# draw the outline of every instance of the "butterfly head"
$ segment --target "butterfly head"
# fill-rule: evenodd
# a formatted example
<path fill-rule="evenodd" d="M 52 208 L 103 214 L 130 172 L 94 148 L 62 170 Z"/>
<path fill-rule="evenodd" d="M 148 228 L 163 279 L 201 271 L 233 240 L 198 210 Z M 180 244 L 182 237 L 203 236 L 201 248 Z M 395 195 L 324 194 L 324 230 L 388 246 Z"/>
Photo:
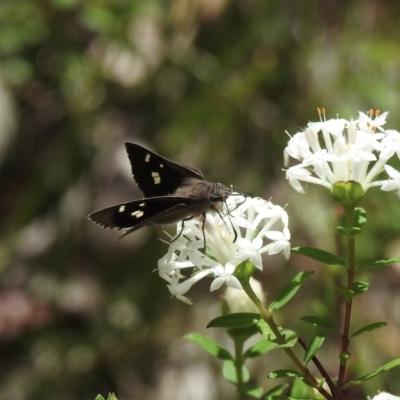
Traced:
<path fill-rule="evenodd" d="M 213 203 L 225 202 L 231 193 L 232 193 L 231 188 L 229 188 L 219 183 L 214 183 L 211 188 L 209 195 L 209 200 Z"/>

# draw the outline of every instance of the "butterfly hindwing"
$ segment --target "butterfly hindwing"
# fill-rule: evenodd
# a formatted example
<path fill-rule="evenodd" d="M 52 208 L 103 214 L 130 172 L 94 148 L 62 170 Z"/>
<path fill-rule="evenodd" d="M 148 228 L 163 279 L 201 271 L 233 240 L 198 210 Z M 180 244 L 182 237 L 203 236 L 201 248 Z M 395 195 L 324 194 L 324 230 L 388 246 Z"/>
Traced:
<path fill-rule="evenodd" d="M 136 230 L 144 226 L 170 224 L 192 216 L 191 206 L 195 200 L 182 197 L 166 196 L 164 197 L 146 198 L 117 205 L 100 210 L 89 215 L 89 219 L 103 227 L 115 229 L 128 229 L 127 234 Z"/>
<path fill-rule="evenodd" d="M 205 181 L 201 172 L 190 167 L 175 162 L 161 156 L 137 144 L 131 143 L 125 144 L 131 166 L 132 173 L 139 188 L 143 193 L 144 197 L 149 197 L 168 196 L 174 194 L 177 189 L 185 185 L 185 180 L 192 178 Z"/>

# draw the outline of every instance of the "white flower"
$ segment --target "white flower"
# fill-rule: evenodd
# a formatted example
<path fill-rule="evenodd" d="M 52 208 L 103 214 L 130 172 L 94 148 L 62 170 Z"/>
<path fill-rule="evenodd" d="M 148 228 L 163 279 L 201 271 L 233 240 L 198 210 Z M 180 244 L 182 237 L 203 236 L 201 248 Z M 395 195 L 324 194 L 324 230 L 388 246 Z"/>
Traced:
<path fill-rule="evenodd" d="M 262 269 L 262 262 L 261 255 L 258 250 L 262 247 L 263 241 L 261 237 L 256 237 L 251 241 L 245 238 L 238 238 L 238 245 L 239 249 L 235 255 L 235 259 L 238 264 L 246 260 L 248 260 L 259 269 Z"/>
<path fill-rule="evenodd" d="M 400 397 L 396 396 L 393 395 L 385 392 L 380 392 L 378 395 L 374 396 L 372 400 L 400 400 Z"/>
<path fill-rule="evenodd" d="M 212 268 L 212 271 L 216 277 L 212 283 L 210 289 L 212 291 L 219 289 L 224 282 L 230 287 L 234 289 L 243 289 L 239 281 L 233 274 L 235 271 L 235 265 L 233 261 L 229 261 L 231 262 L 226 263 L 225 267 L 219 264 Z"/>
<path fill-rule="evenodd" d="M 262 269 L 262 254 L 270 254 L 283 253 L 286 258 L 290 255 L 290 233 L 288 227 L 288 215 L 284 209 L 260 198 L 247 198 L 241 195 L 233 194 L 227 199 L 224 213 L 207 213 L 205 221 L 192 220 L 184 222 L 184 229 L 180 237 L 173 240 L 170 245 L 167 254 L 158 261 L 158 271 L 160 276 L 168 282 L 168 287 L 172 295 L 185 302 L 191 304 L 190 300 L 184 295 L 197 281 L 207 276 L 214 276 L 210 291 L 218 290 L 223 284 L 238 290 L 243 289 L 235 274 L 236 268 L 244 261 L 249 261 L 258 268 Z M 178 223 L 177 232 L 180 233 L 182 225 Z M 205 243 L 208 249 L 203 249 Z"/>
<path fill-rule="evenodd" d="M 301 182 L 319 184 L 330 190 L 336 182 L 343 182 L 354 181 L 361 184 L 364 192 L 374 186 L 380 186 L 384 190 L 397 190 L 400 197 L 398 183 L 385 180 L 377 180 L 378 176 L 386 170 L 392 179 L 396 180 L 392 170 L 390 175 L 386 165 L 387 161 L 396 153 L 400 159 L 400 132 L 393 130 L 385 130 L 381 127 L 386 123 L 387 112 L 381 114 L 372 110 L 365 114 L 360 111 L 358 120 L 333 119 L 316 122 L 310 122 L 305 130 L 294 135 L 290 140 L 284 151 L 285 165 L 288 165 L 290 156 L 300 162 L 286 170 L 286 177 L 292 187 L 301 194 L 305 192 Z"/>
<path fill-rule="evenodd" d="M 400 172 L 388 165 L 385 165 L 385 169 L 390 178 L 391 178 L 382 185 L 381 189 L 385 191 L 392 191 L 397 190 L 397 193 L 400 198 Z"/>

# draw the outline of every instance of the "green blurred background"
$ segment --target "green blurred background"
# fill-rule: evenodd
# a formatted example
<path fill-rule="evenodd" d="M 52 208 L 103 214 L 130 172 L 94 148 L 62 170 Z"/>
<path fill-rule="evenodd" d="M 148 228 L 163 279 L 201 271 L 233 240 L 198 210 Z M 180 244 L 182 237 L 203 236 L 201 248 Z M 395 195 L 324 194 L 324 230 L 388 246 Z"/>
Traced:
<path fill-rule="evenodd" d="M 219 315 L 219 293 L 209 293 L 209 281 L 198 284 L 189 294 L 196 304 L 190 307 L 172 298 L 154 269 L 168 247 L 156 239 L 161 235 L 158 228 L 145 228 L 117 242 L 118 232 L 100 229 L 84 217 L 92 211 L 141 196 L 132 179 L 124 147 L 125 140 L 141 143 L 165 156 L 201 169 L 209 180 L 221 182 L 288 207 L 293 245 L 310 245 L 342 253 L 341 239 L 333 236 L 338 210 L 325 189 L 308 187 L 306 195 L 298 195 L 285 182 L 282 153 L 289 136 L 317 118 L 316 106 L 327 108 L 327 117 L 353 117 L 372 108 L 390 112 L 386 127 L 400 130 L 400 5 L 399 1 L 209 0 L 28 0 L 0 1 L 0 274 L 0 400 L 94 399 L 95 395 L 115 391 L 120 400 L 207 400 L 236 398 L 232 387 L 221 379 L 221 364 L 181 337 L 188 332 L 199 331 L 230 347 L 229 341 L 222 331 L 204 329 L 208 321 Z M 371 281 L 371 290 L 355 300 L 354 327 L 377 321 L 387 321 L 390 326 L 355 339 L 349 378 L 359 376 L 400 355 L 400 270 L 395 265 L 357 278 Z M 310 327 L 298 320 L 305 313 L 337 320 L 341 305 L 333 286 L 341 283 L 338 269 L 329 269 L 295 255 L 286 264 L 281 257 L 266 258 L 264 272 L 258 276 L 270 298 L 298 270 L 316 270 L 303 291 L 277 315 L 277 322 L 296 330 L 310 340 Z M 359 237 L 361 262 L 400 254 L 400 202 L 394 194 L 371 189 L 363 202 L 370 218 L 364 234 Z M 255 382 L 267 388 L 279 383 L 266 378 L 270 370 L 292 367 L 286 357 L 275 351 L 264 358 L 249 363 Z M 380 389 L 400 395 L 400 372 L 394 370 L 353 391 L 352 398 L 365 398 Z M 338 337 L 331 334 L 320 356 L 332 376 L 336 375 Z"/>

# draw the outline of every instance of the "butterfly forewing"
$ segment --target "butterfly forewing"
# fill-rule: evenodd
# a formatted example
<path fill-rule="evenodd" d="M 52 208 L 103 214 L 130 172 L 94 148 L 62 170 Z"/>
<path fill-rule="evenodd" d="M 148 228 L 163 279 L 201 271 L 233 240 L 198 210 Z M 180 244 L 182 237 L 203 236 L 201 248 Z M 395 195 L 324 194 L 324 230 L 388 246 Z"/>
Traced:
<path fill-rule="evenodd" d="M 196 178 L 204 181 L 204 178 L 200 171 L 175 162 L 165 158 L 139 145 L 132 143 L 125 144 L 131 166 L 132 173 L 139 188 L 143 193 L 145 197 L 150 197 L 167 196 L 173 194 L 178 188 L 182 186 L 187 178 Z"/>

